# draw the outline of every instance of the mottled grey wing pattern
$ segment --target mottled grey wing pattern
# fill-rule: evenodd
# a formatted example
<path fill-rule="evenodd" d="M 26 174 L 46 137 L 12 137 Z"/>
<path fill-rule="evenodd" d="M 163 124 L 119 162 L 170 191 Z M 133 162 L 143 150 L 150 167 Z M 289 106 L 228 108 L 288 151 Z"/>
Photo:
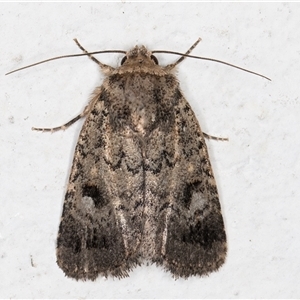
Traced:
<path fill-rule="evenodd" d="M 193 275 L 205 275 L 216 270 L 224 263 L 226 254 L 226 238 L 216 184 L 210 163 L 207 149 L 203 135 L 197 120 L 190 106 L 182 95 L 177 86 L 173 94 L 177 97 L 174 109 L 174 124 L 165 138 L 168 142 L 165 149 L 165 165 L 163 169 L 163 176 L 157 180 L 158 188 L 152 192 L 152 198 L 158 197 L 156 201 L 161 202 L 159 220 L 159 234 L 161 243 L 157 245 L 157 257 L 152 260 L 163 265 L 177 277 L 187 277 Z M 149 173 L 149 177 L 154 181 L 157 176 Z"/>
<path fill-rule="evenodd" d="M 95 105 L 83 127 L 75 150 L 75 154 L 64 205 L 57 243 L 57 260 L 58 264 L 68 276 L 78 279 L 95 279 L 99 274 L 120 277 L 126 276 L 129 269 L 138 263 L 137 250 L 142 235 L 143 191 L 144 185 L 142 160 L 140 147 L 132 137 L 125 138 L 126 132 L 118 128 L 113 128 L 111 117 L 107 106 L 110 101 L 106 91 L 101 88 Z M 134 156 L 127 155 L 134 152 Z M 126 176 L 129 172 L 130 176 Z"/>

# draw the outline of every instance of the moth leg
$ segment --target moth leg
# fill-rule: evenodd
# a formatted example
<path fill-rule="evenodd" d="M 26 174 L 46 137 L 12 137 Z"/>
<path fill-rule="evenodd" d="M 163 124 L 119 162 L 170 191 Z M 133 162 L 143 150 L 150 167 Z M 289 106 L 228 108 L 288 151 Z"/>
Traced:
<path fill-rule="evenodd" d="M 175 63 L 170 64 L 165 67 L 168 71 L 172 69 L 186 58 L 185 56 L 181 56 Z M 186 55 L 190 54 L 192 50 L 196 47 L 201 40 L 201 38 L 199 38 L 189 49 L 185 54 Z"/>
<path fill-rule="evenodd" d="M 95 103 L 98 99 L 100 91 L 99 92 L 97 88 L 94 94 L 94 96 L 89 103 L 85 108 L 84 111 L 63 125 L 57 127 L 51 128 L 38 128 L 32 127 L 32 130 L 38 131 L 49 132 L 55 132 L 60 130 L 64 130 L 66 129 L 80 119 L 85 117 L 89 114 Z"/>
<path fill-rule="evenodd" d="M 83 47 L 78 41 L 77 39 L 74 39 L 75 42 L 80 49 L 89 56 L 89 58 L 99 65 L 100 66 L 102 70 L 112 71 L 115 69 L 110 66 L 106 65 L 102 63 L 93 56 L 84 48 Z"/>
<path fill-rule="evenodd" d="M 74 40 L 77 45 L 84 53 L 88 54 L 88 51 L 84 48 L 83 47 L 78 41 L 76 38 Z M 91 59 L 95 62 L 100 65 L 101 65 L 103 64 L 94 57 L 95 56 L 89 55 L 88 55 L 90 59 Z"/>
<path fill-rule="evenodd" d="M 229 139 L 228 138 L 216 137 L 211 135 L 205 134 L 207 133 L 202 132 L 205 138 L 210 139 L 221 141 L 228 141 Z"/>
<path fill-rule="evenodd" d="M 78 120 L 82 118 L 84 115 L 82 114 L 84 113 L 80 114 L 65 124 L 57 127 L 51 128 L 38 128 L 32 127 L 32 130 L 38 131 L 49 132 L 53 132 L 61 130 L 65 130 L 66 129 Z"/>

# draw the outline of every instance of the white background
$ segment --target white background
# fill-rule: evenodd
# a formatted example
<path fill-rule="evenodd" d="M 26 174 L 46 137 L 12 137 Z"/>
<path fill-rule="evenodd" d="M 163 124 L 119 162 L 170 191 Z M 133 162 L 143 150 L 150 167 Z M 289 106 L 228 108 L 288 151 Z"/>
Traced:
<path fill-rule="evenodd" d="M 1 3 L 0 24 L 1 53 L 0 58 L 0 231 L 0 298 L 145 298 L 267 298 L 271 297 L 300 298 L 300 184 L 299 180 L 300 116 L 300 3 L 115 3 Z M 207 141 L 219 192 L 227 232 L 229 249 L 226 263 L 219 271 L 205 278 L 194 277 L 187 280 L 174 280 L 171 275 L 155 265 L 138 267 L 130 273 L 130 277 L 122 280 L 98 278 L 96 282 L 77 282 L 66 277 L 56 264 L 55 250 L 58 227 L 74 149 L 82 122 L 78 122 L 66 131 L 51 134 L 31 131 L 31 127 L 52 127 L 61 125 L 82 111 L 95 87 L 101 84 L 103 78 L 97 65 L 85 57 L 56 61 L 10 75 L 3 75 L 10 70 L 57 55 L 81 53 L 72 39 L 76 37 L 88 51 L 111 49 L 129 49 L 137 44 L 143 44 L 150 49 L 185 51 L 201 36 L 202 41 L 192 54 L 220 59 L 263 74 L 271 78 L 271 82 L 256 76 L 217 63 L 188 59 L 178 66 L 178 75 L 183 92 L 193 108 L 204 132 L 229 138 L 229 142 Z M 98 56 L 102 62 L 115 66 L 121 62 L 122 54 Z M 163 65 L 174 61 L 178 57 L 160 54 L 158 58 Z"/>

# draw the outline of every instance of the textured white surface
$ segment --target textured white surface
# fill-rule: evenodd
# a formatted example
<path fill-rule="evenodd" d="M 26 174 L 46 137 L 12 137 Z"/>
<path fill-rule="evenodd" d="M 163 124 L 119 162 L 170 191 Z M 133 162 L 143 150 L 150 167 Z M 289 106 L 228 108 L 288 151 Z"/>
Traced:
<path fill-rule="evenodd" d="M 2 77 L 0 84 L 0 183 L 0 298 L 186 298 L 300 298 L 300 241 L 299 237 L 300 213 L 299 155 L 300 137 L 299 71 L 300 67 L 300 3 L 121 3 L 1 3 L 0 29 L 1 43 L 0 72 Z M 75 36 L 90 51 L 109 49 L 129 49 L 136 44 L 143 44 L 150 49 L 185 51 L 200 36 L 203 40 L 192 54 L 212 57 L 233 63 L 271 77 L 273 82 L 219 64 L 194 60 L 185 60 L 177 69 L 183 92 L 195 111 L 203 130 L 212 135 L 229 137 L 229 142 L 207 141 L 218 186 L 227 231 L 229 248 L 226 264 L 219 271 L 206 278 L 194 278 L 174 281 L 170 274 L 155 266 L 143 266 L 135 269 L 129 278 L 118 280 L 100 278 L 95 282 L 79 282 L 66 278 L 55 262 L 55 246 L 65 190 L 74 149 L 82 122 L 78 122 L 66 131 L 52 134 L 31 131 L 31 127 L 49 127 L 61 125 L 76 115 L 84 108 L 94 87 L 101 84 L 102 77 L 96 64 L 86 58 L 67 59 L 49 63 L 8 76 L 3 75 L 10 70 L 53 56 L 80 52 L 72 40 Z M 99 56 L 100 61 L 116 66 L 122 56 L 116 54 Z M 174 61 L 176 56 L 157 54 L 162 65 Z"/>

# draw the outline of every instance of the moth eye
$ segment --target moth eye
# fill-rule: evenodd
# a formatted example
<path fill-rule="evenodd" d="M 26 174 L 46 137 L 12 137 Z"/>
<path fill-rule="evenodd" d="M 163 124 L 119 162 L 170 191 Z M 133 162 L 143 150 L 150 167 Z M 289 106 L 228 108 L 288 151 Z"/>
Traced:
<path fill-rule="evenodd" d="M 121 65 L 123 65 L 127 59 L 127 55 L 126 57 L 125 55 L 121 61 Z"/>
<path fill-rule="evenodd" d="M 153 55 L 150 56 L 150 57 L 155 63 L 156 64 L 158 65 L 159 63 L 158 64 L 158 59 Z"/>

